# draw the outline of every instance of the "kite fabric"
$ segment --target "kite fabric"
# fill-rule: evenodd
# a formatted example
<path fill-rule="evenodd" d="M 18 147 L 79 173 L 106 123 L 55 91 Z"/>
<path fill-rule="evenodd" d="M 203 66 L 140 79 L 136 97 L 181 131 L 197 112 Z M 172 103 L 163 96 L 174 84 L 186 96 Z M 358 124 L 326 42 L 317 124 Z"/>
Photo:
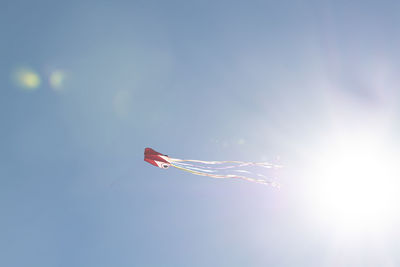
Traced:
<path fill-rule="evenodd" d="M 240 179 L 261 184 L 268 185 L 278 188 L 280 187 L 279 183 L 267 178 L 264 174 L 256 173 L 252 170 L 261 168 L 264 169 L 276 169 L 281 168 L 281 166 L 265 162 L 254 162 L 232 161 L 213 161 L 191 160 L 172 158 L 167 155 L 164 155 L 150 148 L 145 148 L 144 155 L 144 160 L 149 163 L 159 168 L 166 169 L 171 166 L 177 169 L 191 173 L 196 175 L 205 176 L 217 179 Z"/>

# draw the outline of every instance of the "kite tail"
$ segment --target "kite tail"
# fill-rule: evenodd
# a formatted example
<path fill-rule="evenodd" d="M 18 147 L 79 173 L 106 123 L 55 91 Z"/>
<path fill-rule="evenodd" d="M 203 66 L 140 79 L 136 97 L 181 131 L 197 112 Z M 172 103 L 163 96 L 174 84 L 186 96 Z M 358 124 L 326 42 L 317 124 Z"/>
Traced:
<path fill-rule="evenodd" d="M 170 158 L 170 161 L 173 162 L 178 163 L 182 165 L 197 167 L 198 165 L 189 164 L 192 163 L 199 163 L 209 165 L 211 165 L 234 164 L 229 166 L 220 167 L 202 166 L 202 168 L 213 169 L 227 169 L 240 167 L 247 166 L 255 166 L 267 168 L 276 168 L 274 169 L 283 168 L 281 167 L 283 166 L 274 164 L 267 162 L 254 162 L 232 161 L 213 161 L 191 160 L 186 160 L 174 158 Z M 189 163 L 185 163 L 187 162 L 191 162 Z"/>
<path fill-rule="evenodd" d="M 171 165 L 172 166 L 176 168 L 196 175 L 204 176 L 216 179 L 238 179 L 245 180 L 250 182 L 254 182 L 260 184 L 268 185 L 273 187 L 280 188 L 280 187 L 279 183 L 274 182 L 263 179 L 258 179 L 240 175 L 232 174 L 217 174 L 215 170 L 205 170 L 201 168 L 203 167 L 198 166 L 194 167 L 190 166 L 183 165 L 185 166 L 179 166 L 182 164 L 177 163 L 173 164 L 172 162 Z M 236 170 L 237 172 L 248 173 L 252 173 L 245 170 Z M 266 177 L 264 175 L 260 174 L 258 174 L 258 176 L 262 177 Z M 198 161 L 196 162 L 200 162 L 202 161 Z"/>

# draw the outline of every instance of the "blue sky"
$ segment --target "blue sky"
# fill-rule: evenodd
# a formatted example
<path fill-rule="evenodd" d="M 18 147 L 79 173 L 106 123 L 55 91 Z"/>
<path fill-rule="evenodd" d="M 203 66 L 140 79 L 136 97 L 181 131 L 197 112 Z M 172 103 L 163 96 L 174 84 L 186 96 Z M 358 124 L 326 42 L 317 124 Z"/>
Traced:
<path fill-rule="evenodd" d="M 314 165 L 319 159 L 320 148 L 333 143 L 331 133 L 379 133 L 380 139 L 397 155 L 399 128 L 399 79 L 399 3 L 394 1 L 259 1 L 16 1 L 2 1 L 0 12 L 0 201 L 0 266 L 342 266 L 399 266 L 399 211 L 397 206 L 386 211 L 389 215 L 379 226 L 380 230 L 344 231 L 342 224 L 334 222 L 335 213 L 322 213 L 317 207 L 320 202 Z M 209 160 L 278 161 L 286 167 L 278 174 L 284 186 L 279 190 L 241 181 L 215 180 L 178 171 L 157 169 L 143 161 L 143 149 L 148 146 L 173 157 Z M 17 84 L 13 78 L 20 69 L 29 69 L 41 78 L 40 84 L 32 89 Z M 65 78 L 57 87 L 48 82 L 54 70 L 61 72 Z M 366 223 L 367 217 L 362 217 L 358 224 Z M 388 180 L 394 189 L 399 183 Z M 400 173 L 394 168 L 390 175 Z"/>

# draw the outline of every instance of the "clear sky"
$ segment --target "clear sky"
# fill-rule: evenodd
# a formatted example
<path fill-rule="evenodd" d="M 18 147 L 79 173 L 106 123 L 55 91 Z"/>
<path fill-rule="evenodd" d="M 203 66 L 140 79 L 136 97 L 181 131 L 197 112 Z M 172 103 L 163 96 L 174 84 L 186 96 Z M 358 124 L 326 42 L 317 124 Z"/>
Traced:
<path fill-rule="evenodd" d="M 37 266 L 45 267 L 202 266 L 399 266 L 400 262 L 399 169 L 396 162 L 399 158 L 400 72 L 400 4 L 396 1 L 316 1 L 230 1 L 226 0 L 182 1 L 143 0 L 139 1 L 51 1 L 5 0 L 0 4 L 0 266 L 15 267 Z M 143 162 L 143 149 L 148 146 L 173 157 L 209 160 L 277 161 L 285 166 L 277 175 L 283 184 L 281 190 L 237 180 L 217 180 L 193 175 L 174 169 L 162 170 Z"/>

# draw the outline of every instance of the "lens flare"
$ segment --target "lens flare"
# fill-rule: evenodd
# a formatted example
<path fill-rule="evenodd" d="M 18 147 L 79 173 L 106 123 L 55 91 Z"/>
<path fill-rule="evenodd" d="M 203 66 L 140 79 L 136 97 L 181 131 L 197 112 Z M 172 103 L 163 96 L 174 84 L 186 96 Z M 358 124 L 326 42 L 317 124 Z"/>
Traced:
<path fill-rule="evenodd" d="M 16 85 L 26 90 L 34 90 L 38 88 L 40 86 L 41 82 L 40 76 L 34 71 L 30 69 L 26 68 L 20 68 L 14 72 L 14 81 Z"/>
<path fill-rule="evenodd" d="M 51 73 L 49 77 L 49 81 L 50 87 L 54 89 L 55 90 L 60 90 L 63 88 L 66 78 L 66 74 L 65 72 L 60 70 L 56 70 Z"/>
<path fill-rule="evenodd" d="M 113 107 L 116 115 L 120 118 L 124 118 L 128 116 L 132 108 L 133 104 L 133 99 L 132 92 L 128 90 L 120 90 L 114 95 L 113 102 Z"/>

